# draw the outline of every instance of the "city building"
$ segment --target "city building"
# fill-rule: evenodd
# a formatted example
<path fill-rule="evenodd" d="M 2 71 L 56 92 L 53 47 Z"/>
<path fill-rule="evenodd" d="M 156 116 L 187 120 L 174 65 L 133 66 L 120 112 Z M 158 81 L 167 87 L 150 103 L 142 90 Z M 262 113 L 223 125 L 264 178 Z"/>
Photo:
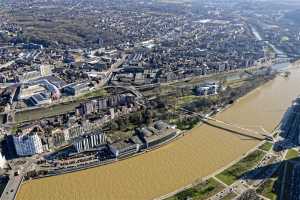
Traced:
<path fill-rule="evenodd" d="M 91 134 L 82 136 L 79 138 L 75 139 L 73 145 L 78 153 L 81 152 L 93 149 L 94 148 L 101 145 L 106 144 L 106 135 L 103 133 L 93 133 Z"/>
<path fill-rule="evenodd" d="M 115 116 L 114 108 L 120 106 L 128 106 L 135 103 L 135 96 L 129 93 L 125 93 L 127 94 L 122 94 L 112 95 L 104 98 L 92 100 L 84 103 L 81 103 L 76 109 L 76 114 L 81 116 L 88 115 L 93 113 L 97 113 L 101 111 L 109 108 L 110 113 L 112 120 L 113 118 L 114 120 Z"/>
<path fill-rule="evenodd" d="M 38 133 L 32 133 L 24 135 L 19 135 L 13 136 L 14 145 L 16 150 L 17 155 L 22 156 L 30 156 L 36 154 L 42 153 L 43 151 L 42 143 L 40 137 L 36 134 Z"/>
<path fill-rule="evenodd" d="M 49 65 L 40 65 L 40 72 L 41 76 L 47 76 L 51 75 L 52 71 L 52 67 Z"/>
<path fill-rule="evenodd" d="M 53 129 L 51 132 L 51 143 L 48 145 L 51 147 L 53 146 L 57 148 L 58 147 L 60 147 L 68 144 L 69 139 L 69 135 L 68 132 L 58 128 L 57 129 Z"/>
<path fill-rule="evenodd" d="M 214 95 L 218 94 L 219 85 L 215 83 L 210 83 L 212 84 L 208 84 L 197 86 L 195 90 L 196 94 L 200 96 L 205 96 Z"/>
<path fill-rule="evenodd" d="M 82 83 L 73 83 L 63 88 L 64 92 L 70 95 L 76 96 L 77 95 L 81 94 L 85 92 L 88 92 L 90 89 L 90 87 L 88 82 L 84 82 Z"/>
<path fill-rule="evenodd" d="M 45 92 L 47 91 L 45 87 L 43 85 L 39 84 L 32 84 L 28 85 L 24 85 L 20 86 L 20 91 L 18 97 L 19 100 L 27 99 L 29 98 L 35 94 L 39 94 L 40 93 Z"/>
<path fill-rule="evenodd" d="M 31 71 L 23 73 L 20 77 L 20 82 L 27 82 L 32 80 L 37 79 L 40 77 L 41 77 L 41 75 L 40 71 Z"/>
<path fill-rule="evenodd" d="M 6 167 L 6 162 L 5 155 L 4 157 L 0 151 L 0 168 L 2 169 Z"/>
<path fill-rule="evenodd" d="M 139 151 L 140 149 L 141 144 L 133 142 L 133 141 L 129 139 L 129 140 L 124 141 L 120 141 L 109 145 L 110 152 L 111 151 L 114 155 L 116 157 L 121 157 L 133 154 Z"/>
<path fill-rule="evenodd" d="M 35 94 L 29 98 L 29 99 L 33 106 L 38 106 L 46 104 L 50 104 L 52 101 L 50 97 L 50 95 L 48 95 L 45 93 L 38 93 L 40 94 Z"/>
<path fill-rule="evenodd" d="M 153 126 L 145 127 L 138 129 L 138 133 L 141 139 L 145 144 L 145 147 L 148 148 L 154 147 L 158 145 L 162 144 L 169 141 L 173 139 L 177 136 L 177 129 L 174 127 L 162 121 L 158 121 L 154 123 Z"/>

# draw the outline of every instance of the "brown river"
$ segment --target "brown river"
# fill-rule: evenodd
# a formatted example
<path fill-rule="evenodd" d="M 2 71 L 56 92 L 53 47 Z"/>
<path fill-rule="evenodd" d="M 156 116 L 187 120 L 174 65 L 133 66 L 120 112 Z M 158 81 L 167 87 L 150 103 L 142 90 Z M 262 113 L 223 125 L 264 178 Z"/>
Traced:
<path fill-rule="evenodd" d="M 246 136 L 250 133 L 243 133 L 239 130 L 229 131 L 207 125 L 203 125 L 193 129 L 183 137 L 154 151 L 148 152 L 142 155 L 112 164 L 82 171 L 53 177 L 30 181 L 23 184 L 17 196 L 17 200 L 135 200 L 152 199 L 174 191 L 193 182 L 197 179 L 208 176 L 218 170 L 232 162 L 257 145 L 260 141 L 252 137 Z M 300 94 L 300 69 L 294 69 L 290 69 L 291 73 L 290 77 L 286 78 L 280 76 L 257 89 L 242 98 L 231 107 L 225 111 L 217 115 L 218 119 L 260 131 L 258 127 L 262 127 L 270 133 L 280 121 L 283 114 L 291 104 L 292 100 Z"/>

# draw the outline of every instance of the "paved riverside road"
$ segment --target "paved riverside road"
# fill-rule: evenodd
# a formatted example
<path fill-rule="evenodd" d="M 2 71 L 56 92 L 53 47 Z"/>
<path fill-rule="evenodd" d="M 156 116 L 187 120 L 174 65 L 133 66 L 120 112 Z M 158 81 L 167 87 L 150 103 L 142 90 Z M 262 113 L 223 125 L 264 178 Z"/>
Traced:
<path fill-rule="evenodd" d="M 21 184 L 23 180 L 23 178 L 27 171 L 32 165 L 33 160 L 27 160 L 25 164 L 19 167 L 22 167 L 17 171 L 19 171 L 19 173 L 16 177 L 14 173 L 15 172 L 18 170 L 12 170 L 10 172 L 9 181 L 6 186 L 4 190 L 0 199 L 3 200 L 14 200 Z"/>
<path fill-rule="evenodd" d="M 19 175 L 17 176 L 11 175 L 9 179 L 9 181 L 5 188 L 1 197 L 1 200 L 14 200 L 16 196 L 18 190 L 23 178 L 23 175 Z"/>

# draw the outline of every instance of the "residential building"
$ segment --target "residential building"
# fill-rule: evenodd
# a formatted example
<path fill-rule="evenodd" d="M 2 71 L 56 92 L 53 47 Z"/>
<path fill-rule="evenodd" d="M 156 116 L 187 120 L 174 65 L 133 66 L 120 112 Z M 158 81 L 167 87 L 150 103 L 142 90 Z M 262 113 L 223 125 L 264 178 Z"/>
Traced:
<path fill-rule="evenodd" d="M 15 136 L 13 136 L 13 139 L 17 155 L 22 156 L 30 156 L 36 154 L 42 153 L 43 151 L 42 143 L 40 137 L 36 134 L 38 133 L 31 133 L 31 134 Z"/>
<path fill-rule="evenodd" d="M 73 144 L 73 145 L 78 153 L 81 152 L 93 149 L 94 148 L 101 145 L 106 144 L 106 135 L 103 133 L 92 133 L 94 134 L 85 135 L 79 138 L 77 138 Z"/>
<path fill-rule="evenodd" d="M 4 157 L 0 151 L 0 168 L 2 169 L 6 167 L 6 162 L 5 155 Z"/>
<path fill-rule="evenodd" d="M 51 75 L 52 71 L 52 67 L 49 65 L 40 65 L 40 72 L 41 76 L 47 76 Z"/>
<path fill-rule="evenodd" d="M 41 75 L 40 71 L 31 71 L 23 73 L 21 77 L 20 76 L 20 81 L 23 82 L 27 82 L 32 80 L 37 79 L 40 77 L 41 77 Z"/>

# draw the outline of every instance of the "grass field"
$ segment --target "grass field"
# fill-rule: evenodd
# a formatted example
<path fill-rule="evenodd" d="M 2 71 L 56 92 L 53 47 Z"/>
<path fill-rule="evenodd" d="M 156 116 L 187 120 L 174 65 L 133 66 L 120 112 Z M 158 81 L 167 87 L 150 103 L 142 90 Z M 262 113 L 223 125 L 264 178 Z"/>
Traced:
<path fill-rule="evenodd" d="M 201 98 L 203 98 L 198 96 L 192 95 L 188 95 L 190 96 L 185 96 L 178 98 L 176 106 L 176 108 L 182 107 L 181 106 L 186 104 L 189 103 L 190 103 Z"/>
<path fill-rule="evenodd" d="M 199 200 L 203 200 L 208 198 L 212 196 L 217 193 L 223 189 L 224 189 L 224 186 L 223 186 L 213 178 L 211 178 L 206 181 L 202 183 L 198 184 L 191 188 L 178 193 L 174 196 L 167 199 L 168 200 L 185 200 L 190 198 Z"/>
<path fill-rule="evenodd" d="M 105 89 L 101 88 L 101 89 L 96 90 L 85 94 L 79 97 L 80 101 L 82 98 L 82 100 L 96 97 L 102 97 L 107 96 L 107 91 Z"/>
<path fill-rule="evenodd" d="M 264 183 L 257 189 L 257 193 L 272 200 L 276 200 L 277 199 L 277 195 L 275 191 L 274 192 L 274 187 L 276 180 L 277 179 L 272 179 L 268 180 Z"/>
<path fill-rule="evenodd" d="M 236 181 L 240 176 L 252 168 L 259 163 L 260 159 L 261 161 L 263 157 L 266 153 L 262 151 L 258 150 L 256 150 L 241 160 L 237 163 L 225 170 L 216 176 L 219 179 L 225 183 L 225 184 L 230 185 Z"/>
<path fill-rule="evenodd" d="M 269 151 L 272 147 L 273 144 L 270 142 L 266 142 L 260 146 L 259 149 L 266 151 Z"/>
<path fill-rule="evenodd" d="M 297 158 L 299 155 L 298 151 L 297 151 L 293 149 L 289 149 L 286 155 L 285 159 L 287 160 Z"/>

